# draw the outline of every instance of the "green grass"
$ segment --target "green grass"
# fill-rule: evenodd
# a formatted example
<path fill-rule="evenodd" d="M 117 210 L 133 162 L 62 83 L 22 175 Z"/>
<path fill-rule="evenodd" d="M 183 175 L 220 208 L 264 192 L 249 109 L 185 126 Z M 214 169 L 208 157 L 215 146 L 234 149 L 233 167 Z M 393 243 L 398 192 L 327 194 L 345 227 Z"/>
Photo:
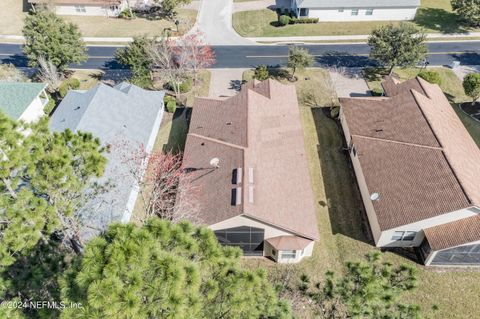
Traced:
<path fill-rule="evenodd" d="M 480 122 L 476 121 L 471 117 L 463 112 L 458 106 L 453 106 L 454 109 L 468 131 L 480 149 Z"/>
<path fill-rule="evenodd" d="M 233 15 L 233 25 L 236 31 L 242 36 L 257 37 L 296 36 L 348 35 L 359 35 L 370 34 L 372 30 L 382 25 L 389 23 L 397 25 L 401 22 L 394 21 L 338 22 L 320 22 L 316 24 L 305 24 L 289 25 L 282 27 L 276 27 L 277 15 L 274 11 L 266 10 L 238 12 Z M 421 8 L 418 9 L 416 19 L 413 23 L 422 28 L 428 33 L 447 33 L 471 31 L 479 31 L 480 29 L 472 29 L 464 27 L 458 22 L 457 15 L 451 11 L 450 0 L 423 0 Z"/>
<path fill-rule="evenodd" d="M 252 267 L 265 266 L 273 276 L 280 269 L 295 267 L 296 272 L 308 274 L 313 282 L 320 280 L 327 270 L 341 271 L 345 262 L 363 259 L 364 255 L 375 248 L 367 242 L 362 227 L 366 227 L 361 217 L 362 202 L 347 158 L 341 150 L 343 146 L 343 137 L 338 122 L 326 116 L 323 108 L 312 108 L 303 104 L 302 92 L 316 88 L 320 105 L 329 103 L 334 92 L 328 92 L 324 83 L 329 81 L 327 71 L 319 69 L 310 69 L 299 73 L 299 80 L 295 84 L 297 89 L 312 184 L 314 190 L 320 239 L 315 246 L 313 256 L 294 266 L 285 266 L 257 260 L 248 259 L 244 262 Z M 480 311 L 480 305 L 477 301 L 480 294 L 480 272 L 472 270 L 451 270 L 445 271 L 424 267 L 393 253 L 384 253 L 384 259 L 396 265 L 403 263 L 414 265 L 418 271 L 418 289 L 405 295 L 402 301 L 420 305 L 424 313 L 432 318 L 475 319 Z M 433 305 L 439 305 L 439 310 L 433 313 L 431 309 Z M 245 73 L 244 79 L 251 78 L 252 71 Z M 298 315 L 302 318 L 311 317 L 306 315 Z M 311 80 L 305 80 L 306 76 Z"/>
<path fill-rule="evenodd" d="M 438 72 L 442 81 L 440 86 L 444 92 L 453 102 L 458 103 L 468 101 L 470 100 L 465 94 L 461 82 L 452 70 L 444 67 L 433 67 L 428 69 Z M 369 68 L 364 70 L 364 72 L 368 85 L 371 90 L 381 90 L 381 86 L 380 83 L 384 75 L 387 75 L 385 69 Z M 402 81 L 413 78 L 422 70 L 419 68 L 394 68 L 394 74 Z"/>
<path fill-rule="evenodd" d="M 144 18 L 138 18 L 130 20 L 93 16 L 61 16 L 68 21 L 73 22 L 78 25 L 83 36 L 90 37 L 131 37 L 144 34 L 157 35 L 161 35 L 165 28 L 169 28 L 176 30 L 174 22 L 165 19 L 153 20 L 148 20 Z M 23 27 L 23 21 L 27 13 L 23 11 L 22 0 L 0 0 L 0 34 L 11 35 L 20 35 Z M 183 33 L 191 28 L 195 22 L 197 14 L 197 10 L 177 9 L 178 15 L 176 18 L 180 21 L 180 33 Z M 27 4 L 26 11 L 30 8 Z"/>

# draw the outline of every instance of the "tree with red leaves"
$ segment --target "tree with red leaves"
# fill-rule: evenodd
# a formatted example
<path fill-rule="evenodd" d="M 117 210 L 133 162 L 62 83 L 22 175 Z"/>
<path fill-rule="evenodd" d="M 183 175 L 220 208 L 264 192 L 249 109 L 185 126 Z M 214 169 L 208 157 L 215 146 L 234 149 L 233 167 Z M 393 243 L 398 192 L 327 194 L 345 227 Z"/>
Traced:
<path fill-rule="evenodd" d="M 212 48 L 206 44 L 205 36 L 203 32 L 197 30 L 186 35 L 178 40 L 174 49 L 174 53 L 185 67 L 187 69 L 192 73 L 195 85 L 198 81 L 198 74 L 200 70 L 211 67 L 216 61 L 215 54 Z"/>
<path fill-rule="evenodd" d="M 171 152 L 164 153 L 160 150 L 149 154 L 142 147 L 125 159 L 123 163 L 131 165 L 130 173 L 138 184 L 139 188 L 139 194 L 142 201 L 142 208 L 144 215 L 135 217 L 142 222 L 150 217 L 155 216 L 171 221 L 175 223 L 183 220 L 187 220 L 194 223 L 198 222 L 198 214 L 199 208 L 197 199 L 198 189 L 193 184 L 189 173 L 182 168 L 182 153 L 175 154 Z"/>

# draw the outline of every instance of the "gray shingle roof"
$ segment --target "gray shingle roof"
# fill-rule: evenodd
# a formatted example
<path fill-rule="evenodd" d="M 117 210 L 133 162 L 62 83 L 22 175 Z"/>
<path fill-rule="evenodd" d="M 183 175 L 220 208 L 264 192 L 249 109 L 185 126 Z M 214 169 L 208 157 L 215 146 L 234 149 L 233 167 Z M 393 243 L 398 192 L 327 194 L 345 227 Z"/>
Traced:
<path fill-rule="evenodd" d="M 89 201 L 79 212 L 86 225 L 102 230 L 110 223 L 116 221 L 128 221 L 131 212 L 126 208 L 134 204 L 136 197 L 136 185 L 129 171 L 131 167 L 124 162 L 125 156 L 129 156 L 143 145 L 148 152 L 153 146 L 163 114 L 163 102 L 164 92 L 156 91 L 148 91 L 127 83 L 122 83 L 114 87 L 101 84 L 87 91 L 69 91 L 52 116 L 50 122 L 50 128 L 55 131 L 62 131 L 68 128 L 73 131 L 91 132 L 95 136 L 99 138 L 103 145 L 111 145 L 111 151 L 105 154 L 108 162 L 104 176 L 98 181 L 101 183 L 112 182 L 113 188 Z M 86 239 L 95 234 L 95 231 L 85 229 L 82 235 Z"/>
<path fill-rule="evenodd" d="M 389 7 L 393 8 L 398 7 L 416 7 L 420 6 L 420 0 L 297 0 L 297 6 L 300 8 L 376 8 Z"/>

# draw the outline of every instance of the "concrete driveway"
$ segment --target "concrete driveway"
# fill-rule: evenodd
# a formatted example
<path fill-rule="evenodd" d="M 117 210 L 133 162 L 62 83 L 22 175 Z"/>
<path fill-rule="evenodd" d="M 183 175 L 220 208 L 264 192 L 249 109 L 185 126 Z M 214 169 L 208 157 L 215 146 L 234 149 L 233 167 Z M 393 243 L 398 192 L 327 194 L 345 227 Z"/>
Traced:
<path fill-rule="evenodd" d="M 255 45 L 256 43 L 242 37 L 235 32 L 232 25 L 233 0 L 202 0 L 200 6 L 200 8 L 197 20 L 196 28 L 200 29 L 205 35 L 207 43 L 211 45 Z"/>
<path fill-rule="evenodd" d="M 338 97 L 363 97 L 371 95 L 369 89 L 365 80 L 362 75 L 362 68 L 338 68 L 329 70 L 330 75 Z"/>
<path fill-rule="evenodd" d="M 211 75 L 210 85 L 209 90 L 209 97 L 229 97 L 237 94 L 240 88 L 242 81 L 242 74 L 246 69 L 237 68 L 239 69 L 210 69 Z"/>

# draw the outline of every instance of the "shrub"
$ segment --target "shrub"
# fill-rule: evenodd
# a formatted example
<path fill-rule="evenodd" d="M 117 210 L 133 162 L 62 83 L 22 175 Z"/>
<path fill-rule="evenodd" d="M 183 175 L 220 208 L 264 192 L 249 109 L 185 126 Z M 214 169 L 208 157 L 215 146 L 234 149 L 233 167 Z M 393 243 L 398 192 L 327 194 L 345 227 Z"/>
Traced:
<path fill-rule="evenodd" d="M 463 83 L 463 87 L 466 94 L 467 95 L 472 98 L 473 102 L 480 98 L 480 73 L 468 73 L 464 78 Z"/>
<path fill-rule="evenodd" d="M 371 91 L 372 96 L 382 96 L 384 92 L 383 91 L 381 88 L 375 88 L 372 90 Z"/>
<path fill-rule="evenodd" d="M 281 26 L 285 26 L 290 23 L 291 18 L 289 16 L 285 15 L 281 15 L 278 20 L 279 25 Z"/>
<path fill-rule="evenodd" d="M 289 22 L 291 24 L 314 24 L 319 22 L 319 18 L 291 18 Z"/>
<path fill-rule="evenodd" d="M 430 83 L 440 85 L 441 83 L 441 78 L 439 73 L 435 71 L 431 70 L 423 70 L 417 75 L 421 78 Z"/>
<path fill-rule="evenodd" d="M 269 77 L 269 73 L 268 69 L 266 65 L 260 65 L 256 67 L 254 73 L 254 79 L 261 81 L 267 80 Z"/>
<path fill-rule="evenodd" d="M 50 96 L 49 95 L 49 99 L 48 103 L 44 106 L 44 110 L 43 110 L 46 115 L 48 115 L 52 112 L 56 105 L 55 100 Z"/>
<path fill-rule="evenodd" d="M 62 98 L 65 97 L 69 90 L 75 90 L 79 88 L 80 86 L 80 82 L 78 79 L 74 78 L 71 78 L 64 81 L 60 84 L 58 92 L 59 92 L 59 94 Z"/>
<path fill-rule="evenodd" d="M 128 9 L 125 9 L 121 12 L 120 13 L 118 16 L 120 18 L 127 19 L 131 19 L 135 17 L 135 16 L 132 10 L 127 8 Z"/>
<path fill-rule="evenodd" d="M 164 103 L 166 108 L 169 113 L 174 113 L 176 109 L 176 100 L 174 97 L 166 95 L 164 98 Z"/>
<path fill-rule="evenodd" d="M 151 88 L 153 85 L 152 78 L 151 80 L 150 74 L 143 74 L 139 72 L 138 72 L 131 77 L 130 82 L 135 85 L 145 89 Z"/>
<path fill-rule="evenodd" d="M 180 93 L 186 93 L 190 91 L 193 85 L 193 81 L 192 78 L 188 78 L 180 84 Z"/>

